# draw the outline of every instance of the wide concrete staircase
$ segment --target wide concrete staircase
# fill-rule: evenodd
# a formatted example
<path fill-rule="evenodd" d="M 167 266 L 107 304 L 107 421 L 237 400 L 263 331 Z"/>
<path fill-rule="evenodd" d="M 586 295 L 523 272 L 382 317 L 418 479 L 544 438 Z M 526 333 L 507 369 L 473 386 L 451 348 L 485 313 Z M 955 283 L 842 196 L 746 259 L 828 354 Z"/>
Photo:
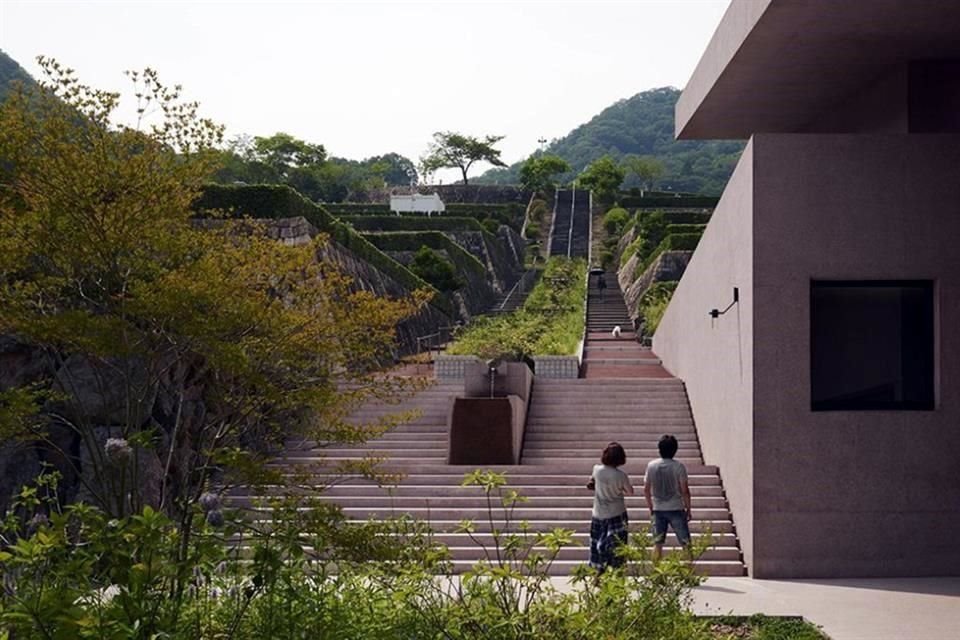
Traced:
<path fill-rule="evenodd" d="M 744 575 L 744 570 L 717 468 L 703 464 L 682 381 L 674 379 L 538 380 L 535 384 L 521 465 L 483 466 L 506 474 L 509 486 L 528 498 L 513 511 L 514 525 L 525 519 L 533 531 L 547 531 L 560 527 L 573 530 L 577 546 L 564 549 L 550 571 L 555 575 L 565 575 L 588 558 L 592 493 L 584 487 L 604 446 L 613 439 L 625 445 L 629 459 L 625 468 L 637 490 L 637 497 L 627 498 L 631 521 L 640 528 L 650 520 L 641 496 L 645 462 L 656 456 L 655 443 L 661 433 L 674 433 L 681 443 L 678 459 L 688 466 L 694 502 L 693 531 L 699 535 L 711 530 L 715 545 L 698 561 L 698 569 L 711 575 Z M 395 486 L 383 486 L 360 476 L 345 477 L 318 496 L 341 505 L 347 517 L 358 521 L 407 515 L 430 522 L 436 541 L 449 547 L 455 572 L 461 572 L 483 557 L 482 549 L 464 533 L 455 532 L 463 518 L 475 521 L 476 537 L 489 546 L 491 539 L 485 496 L 478 487 L 460 487 L 464 475 L 476 467 L 446 465 L 447 416 L 452 398 L 462 392 L 462 383 L 436 384 L 395 404 L 371 403 L 352 416 L 357 423 L 369 423 L 390 412 L 418 410 L 418 417 L 365 444 L 324 446 L 311 442 L 292 442 L 274 464 L 287 465 L 324 461 L 330 464 L 370 457 L 387 457 L 380 470 L 404 476 Z M 230 499 L 236 506 L 250 505 L 256 496 L 239 489 Z M 493 526 L 503 528 L 502 513 L 497 509 Z M 667 552 L 677 549 L 673 534 L 667 540 Z"/>

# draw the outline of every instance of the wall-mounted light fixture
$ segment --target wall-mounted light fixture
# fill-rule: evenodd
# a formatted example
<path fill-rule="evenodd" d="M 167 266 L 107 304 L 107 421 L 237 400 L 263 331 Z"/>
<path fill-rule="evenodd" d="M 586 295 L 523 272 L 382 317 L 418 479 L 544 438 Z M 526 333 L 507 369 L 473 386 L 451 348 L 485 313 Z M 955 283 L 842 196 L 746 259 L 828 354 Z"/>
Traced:
<path fill-rule="evenodd" d="M 733 299 L 731 303 L 724 309 L 722 311 L 716 308 L 712 309 L 708 314 L 712 319 L 716 319 L 720 316 L 728 312 L 733 306 L 739 302 L 739 291 L 738 287 L 733 287 Z"/>

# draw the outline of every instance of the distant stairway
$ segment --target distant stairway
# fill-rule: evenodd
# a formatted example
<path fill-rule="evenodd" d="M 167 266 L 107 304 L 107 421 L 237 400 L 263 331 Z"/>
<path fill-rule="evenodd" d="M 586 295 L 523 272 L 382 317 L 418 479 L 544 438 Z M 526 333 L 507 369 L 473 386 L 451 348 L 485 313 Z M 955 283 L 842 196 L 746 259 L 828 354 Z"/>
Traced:
<path fill-rule="evenodd" d="M 587 258 L 589 254 L 591 216 L 590 207 L 590 192 L 585 190 L 557 190 L 555 196 L 555 204 L 553 222 L 549 248 L 549 256 L 563 256 L 575 258 Z"/>
<path fill-rule="evenodd" d="M 588 291 L 587 318 L 587 333 L 584 350 L 584 357 L 581 367 L 581 376 L 588 378 L 667 378 L 672 376 L 661 367 L 661 362 L 650 349 L 639 344 L 615 273 L 609 272 L 602 275 L 607 286 L 602 292 L 598 285 L 598 276 L 591 276 Z M 620 328 L 619 338 L 613 334 L 616 327 Z"/>

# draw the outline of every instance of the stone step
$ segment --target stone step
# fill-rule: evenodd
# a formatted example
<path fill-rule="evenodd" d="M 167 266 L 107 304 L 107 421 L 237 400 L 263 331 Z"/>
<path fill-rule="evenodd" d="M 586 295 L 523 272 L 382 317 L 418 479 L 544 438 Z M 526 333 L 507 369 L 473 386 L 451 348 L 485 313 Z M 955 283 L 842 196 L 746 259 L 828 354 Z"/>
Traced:
<path fill-rule="evenodd" d="M 705 561 L 701 560 L 694 563 L 694 568 L 697 574 L 716 577 L 741 577 L 747 574 L 741 561 Z M 580 561 L 556 561 L 550 566 L 548 574 L 552 576 L 567 576 L 584 563 Z M 454 561 L 451 566 L 454 574 L 464 573 L 472 568 L 472 563 L 465 561 Z"/>
<path fill-rule="evenodd" d="M 437 533 L 434 539 L 439 543 L 449 547 L 467 547 L 481 543 L 487 546 L 493 545 L 493 536 L 489 533 L 478 533 L 473 533 L 473 539 L 467 533 Z M 732 533 L 722 533 L 714 532 L 710 535 L 711 549 L 736 548 L 736 536 Z M 575 532 L 572 536 L 575 542 L 579 544 L 581 549 L 585 547 L 589 549 L 589 532 Z M 665 553 L 680 548 L 675 534 L 671 531 L 666 538 L 664 548 Z M 642 528 L 648 527 L 646 523 L 631 522 L 629 527 L 632 535 Z M 692 534 L 694 541 L 701 540 L 701 535 Z"/>
<path fill-rule="evenodd" d="M 352 508 L 373 509 L 402 509 L 431 510 L 435 513 L 453 510 L 472 513 L 478 510 L 486 511 L 486 496 L 477 487 L 470 487 L 473 495 L 441 496 L 437 495 L 423 496 L 404 496 L 387 494 L 373 495 L 354 495 L 345 500 L 343 496 L 333 496 L 326 492 L 317 496 L 318 500 L 326 502 L 339 502 Z M 539 513 L 538 509 L 568 510 L 589 511 L 593 504 L 592 493 L 582 486 L 579 496 L 528 496 L 526 500 L 517 503 L 517 508 Z M 715 517 L 727 507 L 724 497 L 692 496 L 692 504 L 695 515 L 702 511 L 705 517 Z M 234 508 L 250 508 L 255 506 L 258 497 L 246 495 L 231 495 L 225 501 Z M 643 497 L 626 497 L 627 510 L 631 513 L 647 513 Z M 499 510 L 499 503 L 495 501 L 494 506 Z"/>
<path fill-rule="evenodd" d="M 417 462 L 401 464 L 394 460 L 389 460 L 377 467 L 380 473 L 400 473 L 409 478 L 424 475 L 454 477 L 461 479 L 466 475 L 480 469 L 501 473 L 505 475 L 509 484 L 526 484 L 528 478 L 535 478 L 538 484 L 545 483 L 544 478 L 550 476 L 567 478 L 568 484 L 580 484 L 580 478 L 585 474 L 589 477 L 596 462 L 592 454 L 589 459 L 580 458 L 574 461 L 565 460 L 552 463 L 542 463 L 534 465 L 454 465 L 432 462 Z M 718 468 L 714 465 L 707 465 L 700 463 L 685 464 L 689 476 L 702 475 L 718 475 Z M 631 476 L 644 475 L 647 461 L 628 460 L 623 470 Z M 283 466 L 281 461 L 267 463 L 271 466 Z"/>
<path fill-rule="evenodd" d="M 740 561 L 740 551 L 735 545 L 726 547 L 714 547 L 706 550 L 698 560 L 699 563 L 720 561 L 729 562 Z M 584 563 L 589 561 L 589 538 L 584 543 L 562 548 L 556 558 L 560 562 Z M 456 562 L 461 561 L 465 562 L 476 561 L 479 551 L 482 557 L 482 550 L 475 544 L 463 546 L 454 546 L 446 545 L 451 559 Z M 664 547 L 664 556 L 683 551 L 677 544 Z M 546 548 L 534 546 L 531 551 L 537 552 L 548 558 L 551 554 Z M 495 549 L 489 548 L 491 554 L 495 559 Z"/>
<path fill-rule="evenodd" d="M 374 483 L 364 484 L 338 484 L 326 488 L 321 485 L 302 488 L 300 493 L 319 494 L 335 498 L 356 496 L 405 497 L 448 497 L 472 495 L 479 491 L 478 487 L 468 486 L 435 484 L 410 484 L 406 481 L 396 486 L 380 486 Z M 508 488 L 518 491 L 521 495 L 534 499 L 540 498 L 579 497 L 584 495 L 586 478 L 582 478 L 578 485 L 520 485 L 510 484 Z M 690 487 L 693 498 L 724 499 L 720 485 L 698 485 L 691 482 Z M 245 488 L 237 488 L 231 491 L 231 495 L 249 497 L 253 495 Z M 643 487 L 643 477 L 631 479 L 637 489 Z"/>
<path fill-rule="evenodd" d="M 362 488 L 387 491 L 392 487 L 399 489 L 407 487 L 417 488 L 434 487 L 445 490 L 467 490 L 478 491 L 476 487 L 462 487 L 463 475 L 436 473 L 414 474 L 406 475 L 398 485 L 385 485 L 365 476 L 349 475 L 330 477 L 329 474 L 317 473 L 312 483 L 296 486 L 308 491 L 314 486 L 333 491 L 343 487 L 358 491 Z M 534 476 L 507 474 L 507 487 L 522 490 L 581 491 L 590 476 L 593 466 L 581 473 L 560 474 L 538 473 Z M 716 473 L 703 473 L 697 474 L 692 472 L 687 476 L 692 491 L 697 487 L 720 488 L 720 479 Z M 628 462 L 625 469 L 632 479 L 635 486 L 642 486 L 645 468 Z M 234 493 L 241 496 L 247 490 L 242 488 L 235 488 Z M 323 478 L 335 483 L 331 486 L 322 483 Z M 293 488 L 293 485 L 285 485 L 280 489 Z"/>

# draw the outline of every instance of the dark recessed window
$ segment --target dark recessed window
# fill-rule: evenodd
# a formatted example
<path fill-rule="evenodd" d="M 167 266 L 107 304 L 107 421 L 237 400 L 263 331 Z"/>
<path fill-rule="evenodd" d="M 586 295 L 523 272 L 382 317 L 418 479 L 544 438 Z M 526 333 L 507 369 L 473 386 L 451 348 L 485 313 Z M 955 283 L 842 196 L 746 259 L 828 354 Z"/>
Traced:
<path fill-rule="evenodd" d="M 811 402 L 813 411 L 848 410 L 932 410 L 934 406 L 934 306 L 932 281 L 811 281 Z"/>

